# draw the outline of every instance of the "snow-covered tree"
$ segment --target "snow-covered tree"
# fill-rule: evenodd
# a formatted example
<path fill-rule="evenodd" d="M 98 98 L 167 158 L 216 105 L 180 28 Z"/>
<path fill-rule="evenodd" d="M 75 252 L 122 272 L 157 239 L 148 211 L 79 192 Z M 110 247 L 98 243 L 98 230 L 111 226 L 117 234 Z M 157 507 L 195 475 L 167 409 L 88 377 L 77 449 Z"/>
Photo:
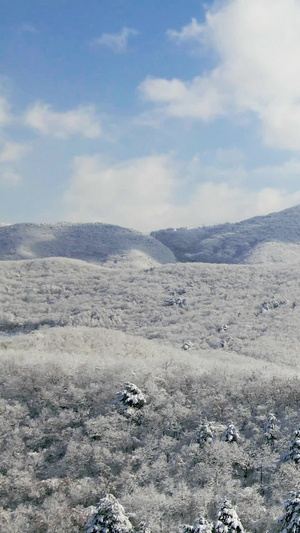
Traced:
<path fill-rule="evenodd" d="M 291 460 L 298 464 L 300 461 L 300 429 L 299 429 L 294 432 L 294 437 L 290 445 L 289 453 L 288 455 Z"/>
<path fill-rule="evenodd" d="M 133 383 L 127 382 L 124 389 L 118 394 L 118 400 L 121 405 L 125 408 L 132 407 L 138 409 L 142 408 L 146 404 L 146 400 L 140 389 Z"/>
<path fill-rule="evenodd" d="M 268 416 L 267 423 L 264 429 L 264 433 L 267 440 L 272 443 L 276 440 L 277 420 L 276 415 L 275 417 L 274 413 L 270 412 Z"/>
<path fill-rule="evenodd" d="M 214 533 L 244 533 L 243 527 L 235 510 L 229 501 L 225 500 L 221 506 L 220 510 L 217 516 L 217 520 L 214 526 Z"/>
<path fill-rule="evenodd" d="M 199 518 L 195 520 L 193 527 L 193 533 L 210 533 L 212 532 L 213 524 L 208 521 L 202 516 L 199 517 Z"/>
<path fill-rule="evenodd" d="M 200 516 L 200 517 L 196 519 L 193 525 L 194 526 L 188 525 L 184 525 L 182 528 L 182 533 L 212 533 L 212 531 L 213 525 L 202 516 Z"/>
<path fill-rule="evenodd" d="M 230 422 L 227 427 L 225 431 L 223 436 L 223 440 L 227 442 L 237 442 L 240 440 L 240 436 L 238 431 L 234 425 Z"/>
<path fill-rule="evenodd" d="M 86 527 L 86 533 L 129 533 L 134 531 L 133 526 L 125 514 L 124 508 L 112 494 L 108 494 L 100 500 L 94 514 L 90 519 Z"/>
<path fill-rule="evenodd" d="M 300 491 L 291 493 L 291 498 L 284 502 L 285 510 L 284 514 L 279 521 L 282 525 L 282 530 L 281 528 L 282 533 L 300 533 Z"/>
<path fill-rule="evenodd" d="M 212 429 L 209 423 L 205 419 L 200 426 L 197 441 L 201 447 L 204 447 L 206 443 L 210 444 L 212 442 L 213 438 L 213 434 Z"/>

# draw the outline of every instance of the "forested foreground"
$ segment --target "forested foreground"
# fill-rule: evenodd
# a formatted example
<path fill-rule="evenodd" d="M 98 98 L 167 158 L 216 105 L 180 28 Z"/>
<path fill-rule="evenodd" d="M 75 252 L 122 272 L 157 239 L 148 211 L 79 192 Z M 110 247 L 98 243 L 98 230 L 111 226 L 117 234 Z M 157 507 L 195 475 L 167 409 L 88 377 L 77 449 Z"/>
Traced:
<path fill-rule="evenodd" d="M 21 352 L 10 353 L 9 342 L 2 342 L 1 374 L 1 507 L 0 530 L 7 533 L 84 532 L 88 521 L 98 502 L 107 493 L 113 494 L 124 508 L 136 532 L 142 522 L 153 532 L 180 532 L 183 525 L 192 524 L 200 515 L 209 521 L 214 521 L 222 500 L 230 500 L 244 528 L 257 533 L 283 529 L 277 519 L 284 514 L 284 502 L 297 487 L 299 476 L 298 468 L 300 440 L 296 432 L 299 428 L 300 385 L 297 378 L 277 370 L 275 376 L 254 366 L 252 371 L 235 368 L 230 371 L 216 358 L 210 370 L 199 352 L 162 352 L 158 344 L 146 354 L 146 340 L 139 345 L 136 338 L 117 350 L 110 338 L 106 351 L 99 353 L 99 344 L 94 341 L 94 352 L 78 357 L 83 341 L 74 355 L 55 351 L 51 354 L 33 353 L 21 356 Z M 136 385 L 141 400 L 137 401 L 127 382 Z M 93 349 L 92 340 L 86 351 Z"/>

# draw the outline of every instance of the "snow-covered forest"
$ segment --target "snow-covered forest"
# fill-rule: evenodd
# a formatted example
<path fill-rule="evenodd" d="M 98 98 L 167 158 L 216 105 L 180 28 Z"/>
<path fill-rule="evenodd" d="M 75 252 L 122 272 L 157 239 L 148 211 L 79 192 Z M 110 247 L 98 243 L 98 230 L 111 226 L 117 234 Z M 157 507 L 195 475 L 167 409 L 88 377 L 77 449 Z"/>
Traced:
<path fill-rule="evenodd" d="M 280 532 L 298 532 L 300 518 L 299 469 L 300 458 L 299 309 L 300 296 L 298 263 L 294 261 L 246 265 L 176 263 L 160 244 L 154 263 L 149 266 L 146 244 L 143 251 L 146 264 L 131 263 L 126 251 L 116 248 L 85 261 L 70 248 L 68 257 L 52 257 L 47 251 L 39 258 L 37 251 L 46 247 L 34 248 L 26 228 L 26 249 L 35 250 L 36 258 L 2 258 L 0 265 L 0 309 L 1 442 L 0 475 L 1 491 L 0 530 L 6 533 L 94 533 L 98 531 L 119 533 Z M 22 228 L 18 227 L 18 248 L 24 251 Z M 80 239 L 74 243 L 80 253 Z"/>

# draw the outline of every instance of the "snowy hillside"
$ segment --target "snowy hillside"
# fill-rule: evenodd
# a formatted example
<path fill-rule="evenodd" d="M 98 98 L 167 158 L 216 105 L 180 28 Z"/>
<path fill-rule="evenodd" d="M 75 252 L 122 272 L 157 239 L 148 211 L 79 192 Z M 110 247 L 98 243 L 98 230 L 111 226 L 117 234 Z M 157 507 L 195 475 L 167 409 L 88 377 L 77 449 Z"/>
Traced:
<path fill-rule="evenodd" d="M 151 339 L 155 338 L 180 348 L 184 342 L 190 340 L 196 349 L 221 349 L 271 361 L 287 360 L 293 365 L 298 359 L 298 349 L 300 342 L 299 320 L 300 302 L 299 270 L 297 263 L 268 266 L 181 264 L 167 265 L 149 269 L 110 269 L 76 260 L 61 258 L 50 258 L 41 260 L 11 262 L 7 261 L 0 262 L 0 326 L 2 331 L 15 331 L 30 330 L 43 324 L 101 327 L 120 330 Z"/>
<path fill-rule="evenodd" d="M 258 264 L 277 263 L 300 262 L 300 243 L 272 242 L 266 242 L 258 245 L 254 248 L 249 251 L 245 256 L 243 262 L 245 264 Z"/>
<path fill-rule="evenodd" d="M 240 531 L 252 533 L 283 533 L 278 521 L 290 492 L 297 490 L 300 459 L 299 376 L 300 317 L 299 248 L 300 207 L 238 224 L 199 229 L 158 232 L 182 262 L 177 262 L 171 250 L 158 240 L 124 228 L 102 224 L 19 224 L 0 228 L 0 440 L 2 444 L 0 458 L 0 530 L 8 533 L 31 532 L 89 533 L 88 523 L 107 492 L 114 496 L 105 498 L 123 511 L 122 519 L 128 533 L 189 533 L 220 531 L 212 527 L 222 507 L 230 508 Z M 200 264 L 200 260 L 220 262 L 224 264 Z M 138 391 L 139 403 L 135 401 L 134 391 Z"/>
<path fill-rule="evenodd" d="M 65 257 L 74 258 L 96 263 L 104 263 L 108 266 L 125 266 L 129 264 L 141 267 L 148 267 L 160 264 L 176 262 L 173 253 L 158 241 L 153 238 L 132 230 L 112 225 L 96 223 L 92 224 L 81 224 L 59 223 L 57 224 L 18 224 L 0 227 L 0 260 L 14 260 L 50 257 Z"/>
<path fill-rule="evenodd" d="M 183 528 L 182 523 L 193 523 L 201 514 L 213 523 L 225 493 L 233 503 L 246 532 L 259 533 L 275 532 L 277 520 L 282 514 L 283 501 L 297 482 L 298 466 L 291 456 L 288 461 L 281 459 L 291 449 L 291 439 L 299 420 L 299 386 L 296 369 L 221 351 L 191 351 L 183 357 L 183 351 L 168 345 L 162 346 L 159 340 L 150 341 L 119 332 L 100 328 L 67 327 L 63 328 L 45 328 L 28 335 L 0 336 L 1 446 L 0 468 L 1 490 L 0 530 L 11 533 L 40 533 L 44 532 L 81 533 L 87 532 L 86 524 L 103 494 L 109 491 L 117 496 L 135 527 L 121 531 L 136 533 L 171 533 L 196 532 L 200 529 Z M 117 397 L 127 381 L 135 383 L 147 401 L 142 408 L 125 410 L 118 407 Z M 231 442 L 225 439 L 229 427 L 234 429 L 237 441 Z"/>
<path fill-rule="evenodd" d="M 0 349 L 4 351 L 5 358 L 11 361 L 18 357 L 19 363 L 25 365 L 31 363 L 39 364 L 52 359 L 53 364 L 59 357 L 62 368 L 79 367 L 84 363 L 94 367 L 100 364 L 104 368 L 107 364 L 116 366 L 116 374 L 120 372 L 121 367 L 124 374 L 123 381 L 128 377 L 128 367 L 136 372 L 156 361 L 156 366 L 163 366 L 172 358 L 177 365 L 197 366 L 199 375 L 215 370 L 217 365 L 219 371 L 234 375 L 238 374 L 242 375 L 259 370 L 260 374 L 267 377 L 273 374 L 289 377 L 295 377 L 299 368 L 275 364 L 245 356 L 220 350 L 216 353 L 211 350 L 194 350 L 190 351 L 187 358 L 182 357 L 182 350 L 169 344 L 162 345 L 159 339 L 150 340 L 117 331 L 99 327 L 98 328 L 80 327 L 50 328 L 46 326 L 29 334 L 5 335 L 0 335 Z"/>
<path fill-rule="evenodd" d="M 188 262 L 227 263 L 235 264 L 240 263 L 256 263 L 291 261 L 300 259 L 300 205 L 283 211 L 270 214 L 266 216 L 257 217 L 234 224 L 225 224 L 192 229 L 180 228 L 176 230 L 170 229 L 153 232 L 152 235 L 172 250 L 179 261 Z M 272 243 L 266 247 L 261 245 L 266 243 Z"/>

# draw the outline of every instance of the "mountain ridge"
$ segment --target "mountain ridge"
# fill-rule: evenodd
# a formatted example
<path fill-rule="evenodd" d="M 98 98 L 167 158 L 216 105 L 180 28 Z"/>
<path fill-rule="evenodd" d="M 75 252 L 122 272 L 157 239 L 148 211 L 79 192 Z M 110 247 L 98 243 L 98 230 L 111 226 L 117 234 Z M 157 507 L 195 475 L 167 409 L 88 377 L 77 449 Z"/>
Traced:
<path fill-rule="evenodd" d="M 147 235 L 134 230 L 111 224 L 96 223 L 73 223 L 65 222 L 36 224 L 32 223 L 24 223 L 5 225 L 0 224 L 0 261 L 10 260 L 37 259 L 49 257 L 63 257 L 77 259 L 100 264 L 110 267 L 125 267 L 150 268 L 163 264 L 179 262 L 190 262 L 240 264 L 249 264 L 293 262 L 300 260 L 300 205 L 263 216 L 258 216 L 235 223 L 227 223 L 190 229 L 184 228 L 171 228 L 155 231 Z"/>
<path fill-rule="evenodd" d="M 300 204 L 291 208 L 261 216 L 255 217 L 235 223 L 228 223 L 198 228 L 188 229 L 184 228 L 160 230 L 151 233 L 152 236 L 159 240 L 173 252 L 179 262 L 197 262 L 239 264 L 291 261 L 300 260 Z M 263 247 L 267 243 L 284 243 L 284 249 L 274 246 L 271 254 L 269 246 Z M 260 254 L 256 253 L 260 246 Z"/>
<path fill-rule="evenodd" d="M 82 260 L 89 262 L 104 264 L 108 266 L 126 266 L 126 264 L 135 265 L 139 267 L 151 267 L 160 264 L 177 262 L 172 252 L 156 239 L 133 230 L 114 225 L 98 223 L 86 223 L 80 224 L 64 222 L 50 224 L 37 224 L 29 223 L 0 226 L 0 260 L 4 261 L 11 260 L 38 259 L 49 257 L 64 257 Z"/>

